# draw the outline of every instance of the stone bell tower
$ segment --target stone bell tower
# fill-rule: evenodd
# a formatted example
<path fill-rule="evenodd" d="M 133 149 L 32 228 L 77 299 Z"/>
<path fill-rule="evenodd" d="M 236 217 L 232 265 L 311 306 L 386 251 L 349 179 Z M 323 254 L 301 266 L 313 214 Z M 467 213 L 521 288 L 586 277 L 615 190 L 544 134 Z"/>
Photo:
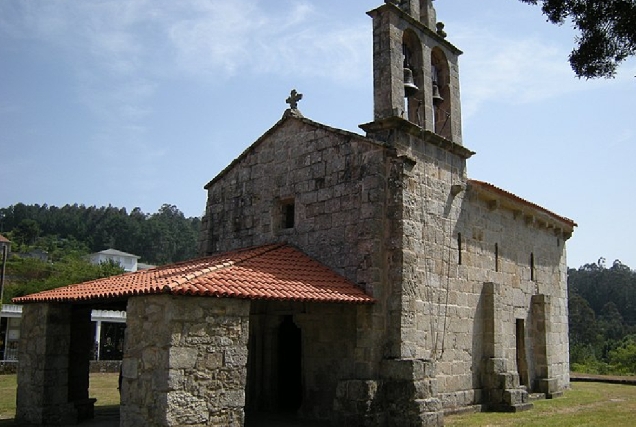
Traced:
<path fill-rule="evenodd" d="M 436 21 L 436 14 L 431 0 L 385 0 L 385 4 L 368 13 L 373 19 L 374 46 L 373 50 L 374 86 L 374 122 L 360 127 L 372 134 L 397 122 L 394 118 L 404 119 L 425 131 L 436 134 L 455 144 L 462 145 L 458 58 L 462 52 L 446 40 L 443 23 Z"/>

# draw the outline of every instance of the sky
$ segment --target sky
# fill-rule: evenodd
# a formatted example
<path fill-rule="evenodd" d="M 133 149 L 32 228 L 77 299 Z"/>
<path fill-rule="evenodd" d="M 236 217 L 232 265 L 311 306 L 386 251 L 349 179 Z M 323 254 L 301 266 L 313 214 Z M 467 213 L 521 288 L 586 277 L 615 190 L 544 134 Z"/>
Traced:
<path fill-rule="evenodd" d="M 357 125 L 373 121 L 371 18 L 365 14 L 384 2 L 380 0 L 181 0 L 53 0 L 47 1 L 0 0 L 0 208 L 18 203 L 60 206 L 71 204 L 124 207 L 154 213 L 165 203 L 174 205 L 187 216 L 202 216 L 207 198 L 203 186 L 282 117 L 290 90 L 296 89 L 305 96 L 298 105 L 304 116 L 319 123 L 363 134 Z M 636 208 L 635 182 L 636 128 L 636 60 L 622 64 L 615 79 L 578 80 L 566 62 L 576 35 L 570 25 L 557 26 L 547 23 L 539 8 L 513 0 L 438 0 L 434 3 L 450 42 L 464 51 L 460 63 L 464 146 L 478 153 L 468 160 L 468 177 L 493 184 L 576 222 L 578 226 L 568 244 L 568 266 L 575 268 L 605 258 L 609 267 L 615 259 L 636 269 L 636 229 L 631 222 Z"/>

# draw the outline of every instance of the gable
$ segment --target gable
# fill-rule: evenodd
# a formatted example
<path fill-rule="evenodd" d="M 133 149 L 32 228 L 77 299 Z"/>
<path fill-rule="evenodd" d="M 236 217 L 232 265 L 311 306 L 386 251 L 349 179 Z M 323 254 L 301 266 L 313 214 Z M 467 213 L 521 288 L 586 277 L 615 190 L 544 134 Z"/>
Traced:
<path fill-rule="evenodd" d="M 343 141 L 354 139 L 374 147 L 385 147 L 384 143 L 348 131 L 331 127 L 305 118 L 292 115 L 286 115 L 268 130 L 245 150 L 216 176 L 204 186 L 207 191 L 214 183 L 221 179 L 240 164 L 244 163 L 247 157 L 255 155 L 260 156 L 252 160 L 252 164 L 256 162 L 265 163 L 271 161 L 274 153 L 280 155 L 283 151 L 294 150 L 294 145 L 307 143 L 322 138 L 333 138 Z M 275 147 L 270 147 L 274 144 L 279 144 Z M 261 155 L 261 151 L 266 153 Z"/>

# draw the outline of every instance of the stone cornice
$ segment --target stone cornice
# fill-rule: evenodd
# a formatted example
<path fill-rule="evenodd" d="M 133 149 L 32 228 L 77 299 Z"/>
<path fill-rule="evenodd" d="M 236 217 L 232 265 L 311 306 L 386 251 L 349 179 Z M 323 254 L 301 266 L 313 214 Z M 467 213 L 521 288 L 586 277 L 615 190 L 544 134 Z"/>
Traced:
<path fill-rule="evenodd" d="M 541 206 L 524 199 L 514 194 L 486 182 L 475 180 L 468 180 L 469 188 L 475 193 L 478 198 L 485 201 L 489 209 L 493 210 L 500 209 L 506 209 L 511 211 L 515 218 L 519 218 L 525 221 L 527 225 L 552 229 L 557 236 L 562 235 L 566 240 L 570 238 L 574 229 L 577 225 L 573 220 L 559 215 Z"/>
<path fill-rule="evenodd" d="M 398 116 L 394 116 L 359 125 L 359 127 L 369 134 L 394 129 L 419 138 L 425 142 L 435 145 L 464 159 L 472 157 L 475 153 L 463 146 L 447 139 L 433 132 L 426 130 L 407 120 Z"/>
<path fill-rule="evenodd" d="M 394 4 L 386 3 L 366 13 L 371 17 L 385 10 L 388 10 L 399 15 L 403 19 L 413 26 L 428 36 L 432 38 L 458 56 L 464 53 L 458 48 L 424 24 L 414 18 Z"/>

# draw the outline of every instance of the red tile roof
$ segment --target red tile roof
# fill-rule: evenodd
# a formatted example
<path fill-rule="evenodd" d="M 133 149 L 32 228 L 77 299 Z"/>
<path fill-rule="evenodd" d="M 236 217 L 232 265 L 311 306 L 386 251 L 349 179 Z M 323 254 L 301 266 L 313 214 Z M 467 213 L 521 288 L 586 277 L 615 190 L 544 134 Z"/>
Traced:
<path fill-rule="evenodd" d="M 63 287 L 13 299 L 13 303 L 46 302 L 74 302 L 94 300 L 116 299 L 145 294 L 165 294 L 255 299 L 356 303 L 371 303 L 376 301 L 355 284 L 295 248 L 285 244 L 274 244 L 225 253 L 159 267 L 149 270 L 134 272 Z"/>

